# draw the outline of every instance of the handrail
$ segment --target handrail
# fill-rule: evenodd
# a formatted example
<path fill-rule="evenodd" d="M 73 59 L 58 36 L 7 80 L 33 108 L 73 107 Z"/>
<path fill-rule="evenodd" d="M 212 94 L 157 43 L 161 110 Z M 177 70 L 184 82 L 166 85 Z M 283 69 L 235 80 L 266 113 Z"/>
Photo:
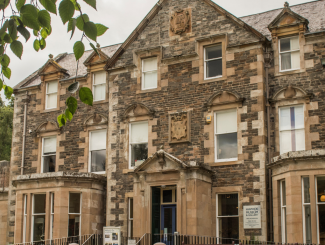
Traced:
<path fill-rule="evenodd" d="M 149 233 L 145 233 L 139 240 L 135 245 L 139 245 L 137 244 L 143 239 L 146 234 L 147 234 Z"/>
<path fill-rule="evenodd" d="M 92 234 L 82 245 L 84 245 L 91 237 L 95 235 L 96 234 Z"/>

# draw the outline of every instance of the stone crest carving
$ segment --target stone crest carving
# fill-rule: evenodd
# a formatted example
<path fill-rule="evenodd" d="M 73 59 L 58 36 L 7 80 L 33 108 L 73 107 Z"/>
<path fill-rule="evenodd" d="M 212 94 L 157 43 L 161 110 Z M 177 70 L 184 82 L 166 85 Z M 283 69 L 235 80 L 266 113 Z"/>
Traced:
<path fill-rule="evenodd" d="M 189 31 L 190 27 L 190 12 L 187 10 L 178 10 L 171 16 L 170 23 L 170 28 L 171 32 L 177 35 L 179 35 L 188 31 Z"/>
<path fill-rule="evenodd" d="M 190 123 L 189 112 L 179 112 L 181 113 L 177 113 L 171 114 L 169 116 L 169 142 L 171 143 L 175 143 L 186 142 L 190 141 L 190 129 L 189 127 Z"/>

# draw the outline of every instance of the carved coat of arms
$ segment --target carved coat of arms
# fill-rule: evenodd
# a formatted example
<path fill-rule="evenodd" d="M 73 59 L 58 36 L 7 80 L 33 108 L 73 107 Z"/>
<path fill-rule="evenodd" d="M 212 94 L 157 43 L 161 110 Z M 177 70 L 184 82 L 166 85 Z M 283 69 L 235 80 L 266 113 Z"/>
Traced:
<path fill-rule="evenodd" d="M 190 26 L 190 14 L 188 10 L 178 10 L 171 16 L 170 25 L 171 32 L 172 32 L 177 35 L 179 35 L 189 30 Z"/>
<path fill-rule="evenodd" d="M 171 126 L 171 134 L 172 138 L 179 140 L 187 137 L 187 119 L 186 114 L 182 114 L 184 115 L 180 115 L 174 116 L 172 117 Z"/>

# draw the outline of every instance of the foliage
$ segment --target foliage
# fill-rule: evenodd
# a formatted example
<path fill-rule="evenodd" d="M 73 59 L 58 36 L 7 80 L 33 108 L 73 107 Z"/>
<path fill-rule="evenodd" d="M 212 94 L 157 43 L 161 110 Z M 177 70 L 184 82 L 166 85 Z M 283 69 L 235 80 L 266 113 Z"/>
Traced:
<path fill-rule="evenodd" d="M 6 106 L 4 102 L 3 102 L 0 97 L 0 160 L 5 160 L 10 161 L 11 149 L 12 132 L 13 126 L 13 105 L 14 97 L 11 97 L 9 104 Z"/>
<path fill-rule="evenodd" d="M 0 0 L 0 13 L 2 17 L 0 20 L 0 63 L 1 67 L 0 80 L 0 92 L 2 88 L 7 99 L 9 100 L 14 90 L 7 84 L 5 78 L 10 79 L 11 75 L 10 62 L 10 57 L 5 53 L 9 47 L 15 55 L 21 59 L 23 54 L 23 41 L 18 39 L 21 35 L 26 41 L 30 40 L 33 32 L 33 46 L 36 52 L 45 49 L 46 45 L 46 38 L 51 35 L 52 31 L 51 20 L 51 15 L 58 13 L 64 25 L 67 24 L 67 31 L 71 33 L 71 39 L 75 33 L 76 27 L 82 32 L 81 36 L 81 40 L 76 42 L 73 49 L 78 67 L 80 58 L 83 54 L 85 49 L 83 42 L 84 38 L 88 41 L 92 49 L 98 53 L 92 41 L 97 42 L 97 37 L 103 35 L 108 28 L 102 24 L 94 23 L 89 19 L 88 15 L 82 12 L 81 1 L 96 9 L 96 0 L 70 0 L 62 0 L 58 2 L 55 0 L 30 0 L 30 3 L 25 0 L 16 0 L 10 3 L 10 0 Z M 77 109 L 70 110 L 68 103 L 69 98 L 66 103 L 67 107 L 62 114 L 58 117 L 58 121 L 61 126 L 66 124 L 67 120 L 72 120 L 74 114 Z M 88 105 L 92 105 L 93 99 L 92 93 L 81 88 L 79 93 L 81 101 Z M 69 90 L 73 95 L 77 90 Z M 73 87 L 79 89 L 78 84 Z M 73 108 L 78 108 L 74 104 Z"/>

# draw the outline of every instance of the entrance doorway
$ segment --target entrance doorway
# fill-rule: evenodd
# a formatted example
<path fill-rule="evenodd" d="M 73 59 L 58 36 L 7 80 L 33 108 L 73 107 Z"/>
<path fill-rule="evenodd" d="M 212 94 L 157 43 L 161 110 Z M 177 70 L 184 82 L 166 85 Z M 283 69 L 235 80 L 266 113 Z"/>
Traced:
<path fill-rule="evenodd" d="M 152 187 L 152 238 L 153 244 L 157 242 L 162 242 L 168 245 L 172 245 L 173 243 L 174 234 L 177 230 L 177 203 L 176 205 L 177 195 L 176 186 L 162 186 L 160 187 Z"/>

